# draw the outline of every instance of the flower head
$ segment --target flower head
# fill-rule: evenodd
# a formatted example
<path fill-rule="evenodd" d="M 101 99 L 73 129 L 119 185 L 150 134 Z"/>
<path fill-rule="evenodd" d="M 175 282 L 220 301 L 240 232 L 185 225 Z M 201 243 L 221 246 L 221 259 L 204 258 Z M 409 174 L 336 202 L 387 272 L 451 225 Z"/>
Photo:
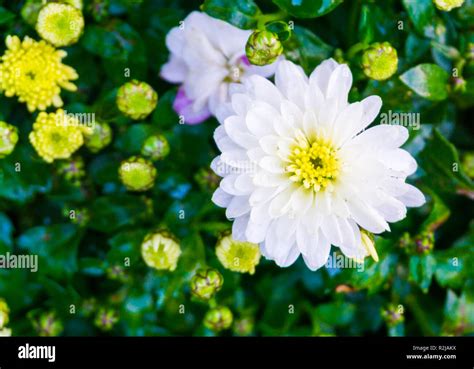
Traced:
<path fill-rule="evenodd" d="M 463 5 L 464 1 L 465 0 L 433 0 L 433 1 L 435 5 L 439 10 L 446 11 L 450 11 L 455 8 L 461 7 Z"/>
<path fill-rule="evenodd" d="M 20 102 L 25 102 L 30 112 L 37 110 L 44 110 L 50 106 L 60 107 L 64 104 L 59 95 L 61 88 L 72 91 L 76 91 L 76 86 L 69 81 L 79 78 L 76 71 L 67 65 L 62 64 L 61 60 L 68 54 L 64 51 L 56 49 L 44 41 L 36 41 L 26 36 L 22 42 L 17 36 L 7 36 L 6 41 L 7 50 L 0 60 L 0 91 L 4 91 L 6 97 L 17 96 Z"/>
<path fill-rule="evenodd" d="M 43 313 L 36 317 L 32 317 L 32 324 L 38 335 L 43 337 L 47 337 L 58 336 L 62 333 L 63 329 L 63 325 L 61 321 L 57 318 L 55 312 L 46 312 L 48 313 Z"/>
<path fill-rule="evenodd" d="M 118 321 L 119 320 L 119 316 L 116 310 L 109 308 L 104 308 L 104 307 L 99 309 L 95 317 L 94 322 L 95 326 L 104 331 L 110 331 Z"/>
<path fill-rule="evenodd" d="M 117 93 L 116 102 L 119 110 L 125 115 L 135 120 L 144 119 L 155 109 L 158 100 L 158 96 L 154 89 L 149 84 L 135 80 L 130 81 L 120 87 Z"/>
<path fill-rule="evenodd" d="M 3 298 L 0 298 L 0 329 L 4 328 L 8 323 L 9 321 L 9 316 L 10 310 L 6 302 Z"/>
<path fill-rule="evenodd" d="M 348 103 L 348 95 L 352 82 L 352 76 L 348 67 L 329 59 L 316 68 L 308 79 L 300 67 L 288 61 L 279 62 L 275 76 L 275 84 L 259 76 L 252 76 L 232 97 L 232 112 L 215 131 L 214 138 L 222 153 L 210 165 L 223 179 L 212 197 L 215 204 L 226 208 L 226 216 L 233 221 L 232 236 L 235 240 L 258 243 L 263 256 L 276 261 L 279 266 L 289 266 L 301 255 L 310 269 L 315 270 L 326 264 L 332 244 L 338 247 L 349 258 L 362 258 L 368 255 L 367 245 L 363 244 L 361 229 L 376 234 L 389 230 L 388 222 L 396 222 L 406 217 L 406 207 L 421 206 L 425 201 L 423 194 L 404 180 L 418 168 L 416 162 L 409 153 L 399 148 L 408 139 L 408 130 L 402 126 L 384 125 L 367 128 L 377 115 L 382 103 L 378 96 L 370 96 L 360 102 Z"/>
<path fill-rule="evenodd" d="M 90 131 L 85 134 L 85 145 L 91 152 L 96 153 L 104 148 L 109 145 L 112 139 L 112 131 L 110 125 L 104 122 L 94 122 L 94 124 Z"/>
<path fill-rule="evenodd" d="M 81 156 L 75 156 L 67 160 L 63 160 L 58 163 L 57 170 L 58 174 L 64 177 L 66 181 L 71 183 L 76 186 L 80 186 L 82 179 L 86 176 L 84 160 Z"/>
<path fill-rule="evenodd" d="M 199 269 L 191 279 L 191 291 L 193 295 L 203 300 L 208 300 L 212 297 L 222 288 L 223 282 L 223 277 L 219 271 L 215 269 L 211 268 L 205 269 Z"/>
<path fill-rule="evenodd" d="M 204 320 L 204 325 L 209 329 L 215 331 L 219 331 L 227 329 L 232 325 L 233 315 L 231 311 L 228 307 L 224 306 L 218 306 L 211 309 L 206 313 Z"/>
<path fill-rule="evenodd" d="M 180 245 L 173 235 L 165 231 L 160 231 L 151 233 L 145 236 L 141 246 L 141 251 L 143 259 L 148 266 L 160 270 L 168 270 L 172 271 L 176 269 L 178 260 L 181 253 Z"/>
<path fill-rule="evenodd" d="M 46 162 L 50 163 L 57 159 L 67 159 L 77 150 L 81 147 L 84 141 L 83 134 L 87 129 L 72 115 L 66 114 L 61 108 L 55 113 L 40 112 L 33 126 L 33 130 L 29 135 L 29 140 L 37 152 Z"/>
<path fill-rule="evenodd" d="M 365 50 L 362 59 L 363 70 L 365 75 L 370 78 L 376 80 L 384 80 L 390 78 L 397 71 L 398 65 L 398 58 L 396 49 L 391 46 L 387 41 L 382 43 L 375 43 Z"/>
<path fill-rule="evenodd" d="M 246 50 L 246 56 L 251 64 L 262 66 L 275 62 L 282 53 L 283 51 L 283 47 L 276 33 L 263 30 L 255 30 L 250 36 L 247 42 L 245 50 Z"/>
<path fill-rule="evenodd" d="M 36 25 L 36 29 L 39 35 L 45 40 L 58 47 L 70 45 L 78 41 L 82 33 L 84 26 L 84 19 L 81 11 L 77 8 L 75 6 L 63 3 L 48 3 L 42 7 L 39 13 Z"/>
<path fill-rule="evenodd" d="M 223 21 L 211 17 L 204 13 L 198 12 L 193 12 L 186 17 L 183 23 L 184 27 L 176 27 L 171 30 L 166 37 L 166 44 L 171 54 L 168 62 L 162 67 L 161 74 L 164 79 L 172 83 L 177 83 L 181 85 L 173 105 L 177 113 L 184 117 L 186 124 L 197 124 L 216 114 L 222 109 L 224 103 L 229 102 L 229 87 L 232 83 L 244 81 L 249 75 L 258 74 L 266 77 L 273 74 L 275 65 L 260 67 L 251 65 L 245 55 L 245 46 L 251 32 L 239 29 Z"/>
<path fill-rule="evenodd" d="M 231 233 L 225 233 L 218 239 L 216 250 L 216 254 L 219 260 L 224 267 L 232 271 L 244 273 L 254 274 L 255 268 L 258 264 L 260 260 L 260 253 L 258 245 L 253 243 L 238 241 L 232 238 Z"/>
<path fill-rule="evenodd" d="M 129 191 L 146 191 L 153 187 L 157 172 L 152 162 L 141 157 L 133 156 L 122 162 L 119 168 L 119 177 L 122 182 Z"/>
<path fill-rule="evenodd" d="M 155 161 L 164 159 L 168 155 L 170 151 L 170 147 L 167 139 L 162 135 L 154 135 L 147 138 L 144 142 L 141 151 L 142 155 L 149 157 L 151 160 Z"/>
<path fill-rule="evenodd" d="M 18 130 L 16 127 L 6 123 L 7 122 L 0 121 L 0 159 L 5 157 L 12 153 L 15 147 L 18 140 Z"/>

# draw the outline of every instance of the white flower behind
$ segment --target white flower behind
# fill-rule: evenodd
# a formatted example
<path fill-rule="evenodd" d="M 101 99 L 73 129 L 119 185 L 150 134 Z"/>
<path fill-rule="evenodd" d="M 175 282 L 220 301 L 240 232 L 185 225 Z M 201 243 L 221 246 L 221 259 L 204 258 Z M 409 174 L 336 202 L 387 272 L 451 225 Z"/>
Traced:
<path fill-rule="evenodd" d="M 290 266 L 301 254 L 309 269 L 316 270 L 326 263 L 332 245 L 337 246 L 347 257 L 362 258 L 369 254 L 361 239 L 361 228 L 376 234 L 389 230 L 389 222 L 396 222 L 406 217 L 406 207 L 420 207 L 425 201 L 423 194 L 404 180 L 418 168 L 416 162 L 408 152 L 399 148 L 408 138 L 408 130 L 400 126 L 379 125 L 363 131 L 377 116 L 382 104 L 380 97 L 371 95 L 360 102 L 348 103 L 348 94 L 352 84 L 352 76 L 348 67 L 329 59 L 316 68 L 308 79 L 300 67 L 288 61 L 280 61 L 275 76 L 275 84 L 259 76 L 252 76 L 236 87 L 231 99 L 232 112 L 215 131 L 214 138 L 222 154 L 210 164 L 214 171 L 223 178 L 213 197 L 214 204 L 226 208 L 226 216 L 233 220 L 233 238 L 260 244 L 263 256 L 282 266 Z"/>
<path fill-rule="evenodd" d="M 274 73 L 275 63 L 269 66 L 261 67 L 250 65 L 245 55 L 245 46 L 251 31 L 241 30 L 224 21 L 213 18 L 204 13 L 194 11 L 186 17 L 181 26 L 173 28 L 166 37 L 166 44 L 170 52 L 170 60 L 161 68 L 161 76 L 169 82 L 182 84 L 173 105 L 177 113 L 184 116 L 186 123 L 195 124 L 200 123 L 211 115 L 217 115 L 219 108 L 229 101 L 228 88 L 230 83 L 241 82 L 254 73 L 267 77 Z"/>

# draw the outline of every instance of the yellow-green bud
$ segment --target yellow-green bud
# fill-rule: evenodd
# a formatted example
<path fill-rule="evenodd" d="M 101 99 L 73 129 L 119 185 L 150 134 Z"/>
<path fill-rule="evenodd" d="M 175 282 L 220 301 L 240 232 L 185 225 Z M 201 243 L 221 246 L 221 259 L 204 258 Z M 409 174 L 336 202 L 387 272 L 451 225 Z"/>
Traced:
<path fill-rule="evenodd" d="M 219 271 L 215 269 L 211 268 L 205 269 L 199 269 L 191 279 L 191 291 L 193 295 L 203 300 L 208 300 L 216 294 L 221 288 L 223 284 L 223 277 Z"/>
<path fill-rule="evenodd" d="M 141 151 L 142 155 L 149 157 L 151 160 L 155 161 L 163 159 L 168 155 L 170 151 L 170 147 L 168 142 L 166 138 L 162 135 L 154 135 L 147 138 L 144 142 Z"/>
<path fill-rule="evenodd" d="M 5 157 L 12 153 L 18 140 L 18 131 L 16 127 L 12 125 L 5 123 L 7 122 L 0 121 L 0 159 Z"/>
<path fill-rule="evenodd" d="M 232 238 L 230 232 L 226 232 L 218 239 L 216 250 L 216 254 L 220 262 L 225 268 L 236 272 L 254 274 L 255 268 L 258 264 L 261 256 L 259 246 L 253 243 L 237 241 Z"/>
<path fill-rule="evenodd" d="M 130 81 L 120 87 L 117 93 L 116 101 L 118 109 L 125 115 L 135 120 L 144 119 L 155 109 L 158 100 L 158 96 L 154 89 L 149 84 L 135 80 Z"/>
<path fill-rule="evenodd" d="M 433 0 L 433 2 L 438 9 L 444 11 L 450 11 L 455 8 L 461 7 L 463 5 L 464 1 L 465 0 Z"/>
<path fill-rule="evenodd" d="M 84 27 L 84 19 L 81 11 L 75 7 L 71 5 L 63 3 L 48 3 L 42 7 L 39 13 L 36 25 L 36 29 L 39 35 L 45 40 L 57 47 L 66 46 L 76 43 L 82 34 Z"/>
<path fill-rule="evenodd" d="M 12 330 L 8 328 L 2 328 L 4 329 L 0 329 L 0 337 L 10 337 L 12 334 Z"/>
<path fill-rule="evenodd" d="M 230 309 L 224 306 L 218 306 L 211 309 L 206 313 L 204 320 L 204 324 L 207 328 L 217 332 L 223 330 L 230 328 L 232 324 L 233 319 L 233 315 Z"/>
<path fill-rule="evenodd" d="M 80 156 L 76 156 L 66 160 L 62 160 L 58 162 L 57 170 L 59 175 L 61 175 L 69 182 L 76 186 L 80 186 L 82 178 L 86 175 L 85 168 L 84 159 Z"/>
<path fill-rule="evenodd" d="M 390 43 L 386 42 L 381 43 L 375 43 L 365 50 L 362 57 L 362 63 L 364 74 L 368 77 L 375 80 L 386 80 L 396 73 L 398 66 L 398 58 L 396 49 L 392 47 Z"/>
<path fill-rule="evenodd" d="M 61 321 L 57 318 L 55 312 L 42 313 L 38 318 L 33 319 L 32 323 L 34 328 L 37 332 L 38 335 L 44 337 L 57 336 L 61 334 L 63 330 L 63 325 Z"/>
<path fill-rule="evenodd" d="M 21 10 L 21 15 L 24 21 L 33 27 L 35 26 L 38 18 L 38 15 L 43 5 L 42 0 L 27 0 L 24 4 Z"/>
<path fill-rule="evenodd" d="M 415 249 L 416 253 L 425 255 L 431 253 L 432 249 L 433 251 L 435 241 L 434 237 L 434 233 L 432 231 L 426 230 L 428 231 L 424 231 L 418 235 L 414 237 Z"/>
<path fill-rule="evenodd" d="M 250 36 L 246 44 L 246 55 L 250 63 L 256 65 L 261 66 L 273 63 L 283 53 L 283 47 L 277 35 L 273 32 L 262 30 L 255 30 Z"/>
<path fill-rule="evenodd" d="M 462 165 L 463 169 L 468 176 L 472 178 L 474 178 L 474 152 L 469 152 L 465 154 L 464 153 L 462 160 Z"/>
<path fill-rule="evenodd" d="M 179 257 L 180 257 L 181 253 L 180 245 L 176 239 L 171 233 L 162 230 L 157 232 L 147 234 L 142 242 L 141 249 L 142 258 L 148 266 L 158 270 L 167 270 L 172 271 L 176 269 Z"/>
<path fill-rule="evenodd" d="M 152 162 L 141 157 L 133 156 L 128 159 L 123 161 L 122 162 L 119 168 L 119 176 L 121 181 L 129 191 L 146 191 L 153 187 L 157 172 Z"/>
<path fill-rule="evenodd" d="M 106 123 L 102 122 L 95 122 L 92 128 L 87 132 L 86 132 L 84 136 L 85 140 L 85 146 L 93 153 L 97 153 L 108 145 L 109 145 L 112 139 L 112 131 L 110 125 Z"/>
<path fill-rule="evenodd" d="M 128 281 L 129 280 L 129 276 L 126 272 L 125 268 L 123 266 L 117 265 L 112 265 L 114 266 L 109 266 L 106 270 L 107 277 L 112 280 L 115 280 L 124 283 Z"/>
<path fill-rule="evenodd" d="M 8 323 L 9 321 L 9 315 L 10 311 L 8 306 L 5 300 L 1 298 L 0 299 L 0 329 L 4 328 Z"/>
<path fill-rule="evenodd" d="M 254 319 L 251 317 L 243 317 L 234 321 L 233 327 L 233 331 L 235 335 L 242 336 L 248 336 L 252 334 L 254 327 Z"/>
<path fill-rule="evenodd" d="M 381 314 L 386 323 L 389 327 L 393 327 L 403 322 L 404 320 L 404 309 L 403 305 L 398 305 L 390 304 L 384 309 L 382 309 Z"/>
<path fill-rule="evenodd" d="M 119 318 L 118 313 L 114 309 L 106 308 L 100 308 L 95 317 L 94 322 L 95 326 L 104 331 L 110 331 L 117 322 L 118 322 Z"/>
<path fill-rule="evenodd" d="M 93 297 L 91 297 L 84 300 L 81 307 L 81 312 L 87 317 L 91 316 L 92 313 L 96 310 L 97 306 L 97 302 L 95 298 Z"/>
<path fill-rule="evenodd" d="M 219 185 L 222 178 L 215 174 L 215 173 L 211 168 L 205 167 L 198 170 L 194 177 L 195 180 L 202 191 L 211 192 L 215 191 Z"/>

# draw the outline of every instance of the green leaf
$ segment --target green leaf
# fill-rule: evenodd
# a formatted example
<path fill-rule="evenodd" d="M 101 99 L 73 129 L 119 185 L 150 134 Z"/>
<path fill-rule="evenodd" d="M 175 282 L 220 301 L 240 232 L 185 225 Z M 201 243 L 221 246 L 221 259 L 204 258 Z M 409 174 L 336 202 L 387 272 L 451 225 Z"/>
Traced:
<path fill-rule="evenodd" d="M 13 243 L 13 239 L 12 237 L 14 229 L 13 225 L 11 221 L 8 216 L 4 213 L 0 212 L 0 252 L 3 250 L 7 251 L 11 251 L 11 250 Z"/>
<path fill-rule="evenodd" d="M 147 212 L 147 207 L 143 199 L 132 195 L 123 194 L 121 195 L 104 196 L 96 199 L 90 206 L 91 220 L 89 224 L 90 228 L 103 232 L 112 232 L 126 225 L 134 226 Z"/>
<path fill-rule="evenodd" d="M 275 21 L 269 23 L 265 26 L 266 30 L 267 30 L 276 34 L 277 34 L 278 38 L 281 42 L 283 42 L 289 39 L 292 33 L 288 23 L 283 21 Z"/>
<path fill-rule="evenodd" d="M 458 153 L 455 146 L 451 143 L 436 129 L 434 129 L 432 136 L 428 139 L 424 148 L 419 154 L 420 164 L 423 169 L 426 173 L 424 177 L 425 183 L 429 184 L 430 188 L 435 188 L 439 191 L 448 192 L 456 192 L 465 194 L 474 191 L 474 186 L 473 181 L 463 172 Z"/>
<path fill-rule="evenodd" d="M 15 14 L 9 11 L 3 7 L 0 7 L 0 25 L 6 23 L 15 18 Z"/>
<path fill-rule="evenodd" d="M 341 0 L 272 0 L 277 5 L 283 10 L 292 15 L 299 18 L 314 18 L 322 16 L 330 12 L 343 2 Z"/>
<path fill-rule="evenodd" d="M 324 60 L 330 57 L 333 52 L 333 47 L 327 44 L 318 37 L 310 30 L 296 25 L 292 35 L 284 44 L 285 56 L 290 60 L 300 65 L 308 73 L 312 72 L 316 66 L 320 64 Z"/>
<path fill-rule="evenodd" d="M 124 153 L 131 154 L 139 154 L 141 150 L 142 145 L 146 138 L 152 135 L 159 133 L 159 129 L 157 125 L 151 124 L 134 124 L 128 128 L 124 134 L 119 135 L 115 141 L 115 147 Z"/>
<path fill-rule="evenodd" d="M 408 70 L 400 76 L 400 80 L 411 89 L 419 95 L 429 100 L 436 101 L 445 100 L 448 96 L 448 84 L 449 74 L 438 65 L 426 63 L 427 64 L 421 64 Z"/>
<path fill-rule="evenodd" d="M 246 29 L 255 28 L 261 11 L 253 0 L 241 0 L 237 1 L 231 0 L 206 0 L 200 9 L 213 17 L 223 20 L 239 28 Z"/>
<path fill-rule="evenodd" d="M 434 37 L 433 19 L 435 16 L 435 9 L 432 0 L 403 0 L 403 4 L 414 26 L 419 33 L 425 36 L 430 37 Z"/>
<path fill-rule="evenodd" d="M 77 269 L 77 250 L 81 238 L 76 226 L 69 224 L 56 224 L 48 226 L 40 226 L 29 229 L 18 237 L 18 246 L 33 255 L 38 255 L 38 272 L 42 275 L 49 275 L 60 280 L 69 275 L 73 274 Z"/>
<path fill-rule="evenodd" d="M 371 14 L 371 8 L 369 4 L 363 4 L 361 8 L 360 15 L 358 33 L 360 43 L 370 44 L 374 40 L 375 27 L 373 14 Z"/>
<path fill-rule="evenodd" d="M 436 265 L 436 260 L 433 255 L 430 254 L 425 256 L 419 256 L 415 255 L 410 258 L 409 267 L 410 273 L 409 277 L 411 281 L 418 285 L 425 293 L 428 292 L 429 287 L 431 283 L 432 277 L 435 271 Z"/>
<path fill-rule="evenodd" d="M 439 196 L 437 196 L 434 192 L 430 191 L 430 193 L 432 200 L 432 207 L 429 215 L 427 219 L 423 223 L 421 227 L 424 230 L 434 231 L 440 226 L 448 219 L 450 215 L 450 211 L 449 209 Z"/>

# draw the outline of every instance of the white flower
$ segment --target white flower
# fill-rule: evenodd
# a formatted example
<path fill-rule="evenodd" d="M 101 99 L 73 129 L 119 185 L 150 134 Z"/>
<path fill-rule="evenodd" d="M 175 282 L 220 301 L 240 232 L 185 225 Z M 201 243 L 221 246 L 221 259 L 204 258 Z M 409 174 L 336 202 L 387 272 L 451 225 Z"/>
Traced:
<path fill-rule="evenodd" d="M 214 171 L 223 178 L 213 197 L 213 203 L 226 208 L 226 217 L 234 219 L 232 233 L 234 239 L 260 244 L 262 255 L 282 266 L 290 266 L 301 254 L 311 271 L 320 268 L 327 261 L 331 245 L 338 246 L 347 257 L 360 258 L 367 256 L 369 250 L 361 239 L 361 229 L 377 234 L 389 229 L 388 222 L 396 222 L 406 217 L 406 207 L 421 206 L 425 200 L 422 192 L 405 182 L 406 177 L 416 171 L 417 163 L 408 152 L 399 148 L 408 138 L 408 130 L 401 126 L 379 125 L 364 131 L 377 115 L 382 103 L 379 96 L 370 96 L 360 102 L 348 104 L 348 94 L 352 84 L 352 76 L 348 67 L 329 59 L 316 68 L 308 79 L 300 67 L 288 61 L 281 61 L 277 67 L 274 84 L 259 76 L 251 76 L 241 85 L 236 85 L 231 100 L 232 112 L 215 131 L 214 138 L 222 154 L 210 164 Z"/>
<path fill-rule="evenodd" d="M 161 68 L 161 76 L 169 82 L 182 84 L 173 106 L 179 115 L 184 116 L 186 122 L 190 124 L 200 123 L 211 115 L 217 115 L 219 107 L 229 101 L 228 90 L 229 84 L 245 80 L 249 75 L 258 74 L 267 77 L 274 73 L 275 63 L 269 66 L 261 67 L 250 65 L 245 55 L 245 45 L 251 32 L 239 29 L 223 21 L 210 17 L 204 13 L 192 12 L 186 17 L 181 26 L 173 28 L 166 37 L 166 44 L 170 52 L 170 60 Z"/>

